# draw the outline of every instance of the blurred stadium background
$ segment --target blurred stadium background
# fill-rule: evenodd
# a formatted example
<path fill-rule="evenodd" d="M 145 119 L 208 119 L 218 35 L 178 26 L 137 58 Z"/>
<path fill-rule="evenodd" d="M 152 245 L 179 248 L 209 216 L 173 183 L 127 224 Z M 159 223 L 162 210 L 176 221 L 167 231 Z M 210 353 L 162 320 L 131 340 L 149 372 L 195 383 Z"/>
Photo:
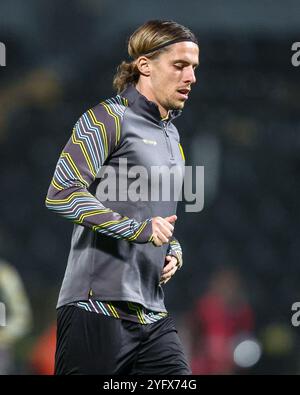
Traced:
<path fill-rule="evenodd" d="M 48 373 L 53 343 L 56 300 L 64 272 L 70 243 L 72 224 L 48 212 L 44 205 L 45 196 L 60 152 L 70 135 L 73 124 L 85 110 L 113 94 L 111 82 L 117 65 L 126 57 L 126 40 L 135 28 L 149 19 L 173 19 L 188 26 L 197 34 L 200 44 L 200 66 L 197 72 L 197 82 L 182 116 L 177 122 L 188 165 L 205 165 L 205 204 L 202 213 L 185 213 L 183 202 L 179 205 L 176 235 L 184 249 L 184 268 L 166 285 L 166 303 L 176 320 L 195 373 L 250 374 L 298 374 L 300 370 L 300 329 L 292 325 L 292 304 L 300 300 L 300 221 L 298 172 L 300 168 L 300 69 L 291 65 L 291 44 L 300 40 L 300 3 L 295 0 L 209 1 L 129 0 L 115 3 L 105 0 L 74 0 L 70 1 L 46 0 L 0 0 L 0 41 L 6 45 L 7 67 L 0 67 L 0 180 L 1 187 L 0 255 L 4 269 L 13 268 L 10 275 L 0 277 L 0 301 L 7 302 L 7 327 L 0 327 L 0 372 L 5 373 Z M 10 314 L 18 318 L 10 323 Z M 16 285 L 17 272 L 20 277 Z"/>

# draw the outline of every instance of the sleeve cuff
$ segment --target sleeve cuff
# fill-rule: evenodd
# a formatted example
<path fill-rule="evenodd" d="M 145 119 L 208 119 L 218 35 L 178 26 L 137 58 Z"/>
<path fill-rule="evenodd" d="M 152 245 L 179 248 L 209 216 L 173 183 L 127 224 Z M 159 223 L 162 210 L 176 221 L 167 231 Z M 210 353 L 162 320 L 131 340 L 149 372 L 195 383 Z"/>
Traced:
<path fill-rule="evenodd" d="M 133 238 L 132 239 L 133 242 L 142 244 L 145 243 L 152 242 L 153 238 L 152 225 L 152 218 L 149 218 L 147 219 L 141 223 L 140 223 L 138 228 L 135 232 L 135 237 Z"/>
<path fill-rule="evenodd" d="M 183 264 L 182 254 L 179 252 L 175 252 L 172 251 L 166 255 L 170 255 L 173 256 L 177 258 L 177 263 L 178 269 L 182 269 L 181 268 Z"/>

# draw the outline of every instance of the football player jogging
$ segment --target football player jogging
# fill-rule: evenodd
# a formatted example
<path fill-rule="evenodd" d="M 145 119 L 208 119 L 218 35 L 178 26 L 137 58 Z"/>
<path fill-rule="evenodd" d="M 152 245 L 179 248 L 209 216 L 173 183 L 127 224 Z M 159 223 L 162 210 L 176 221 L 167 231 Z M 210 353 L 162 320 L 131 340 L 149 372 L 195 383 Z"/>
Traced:
<path fill-rule="evenodd" d="M 131 61 L 123 61 L 119 66 L 113 82 L 117 95 L 101 102 L 84 113 L 75 124 L 72 134 L 60 156 L 47 194 L 46 203 L 47 208 L 71 221 L 74 225 L 68 262 L 57 304 L 57 342 L 55 364 L 55 374 L 120 374 L 141 375 L 146 374 L 179 375 L 192 374 L 174 323 L 164 304 L 164 285 L 182 265 L 182 252 L 180 244 L 174 236 L 177 203 L 176 199 L 150 199 L 163 187 L 161 177 L 155 183 L 149 178 L 153 167 L 169 169 L 176 167 L 184 171 L 185 160 L 178 132 L 172 121 L 180 115 L 193 85 L 196 81 L 195 70 L 199 61 L 199 49 L 196 37 L 189 29 L 172 21 L 149 21 L 137 29 L 131 36 L 128 43 L 128 51 Z M 142 167 L 140 182 L 148 188 L 148 199 L 131 199 L 128 192 L 136 180 L 128 174 L 137 166 Z"/>

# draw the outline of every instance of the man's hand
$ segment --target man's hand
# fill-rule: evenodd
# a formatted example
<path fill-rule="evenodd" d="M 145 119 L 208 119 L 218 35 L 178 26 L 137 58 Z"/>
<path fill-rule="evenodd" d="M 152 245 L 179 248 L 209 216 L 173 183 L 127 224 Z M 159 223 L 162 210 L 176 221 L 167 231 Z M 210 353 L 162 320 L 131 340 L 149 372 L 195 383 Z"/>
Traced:
<path fill-rule="evenodd" d="M 169 243 L 169 239 L 172 235 L 174 230 L 174 226 L 172 224 L 177 220 L 177 216 L 175 215 L 171 215 L 173 216 L 165 217 L 166 218 L 158 217 L 154 217 L 152 220 L 152 224 L 153 244 L 158 247 L 162 246 L 164 244 Z"/>
<path fill-rule="evenodd" d="M 165 259 L 165 266 L 164 266 L 160 280 L 160 284 L 166 284 L 171 278 L 174 275 L 178 268 L 178 261 L 176 257 L 169 255 L 167 255 Z"/>

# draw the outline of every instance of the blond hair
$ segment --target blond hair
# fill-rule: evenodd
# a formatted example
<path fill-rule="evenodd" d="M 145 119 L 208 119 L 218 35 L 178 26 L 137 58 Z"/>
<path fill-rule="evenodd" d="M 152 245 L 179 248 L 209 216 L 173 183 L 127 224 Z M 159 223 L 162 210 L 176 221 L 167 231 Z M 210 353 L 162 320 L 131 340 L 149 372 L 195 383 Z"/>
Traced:
<path fill-rule="evenodd" d="M 128 43 L 128 54 L 133 60 L 128 62 L 124 61 L 117 67 L 117 71 L 113 80 L 113 87 L 119 93 L 123 91 L 129 83 L 137 83 L 139 79 L 140 74 L 135 62 L 136 58 L 145 54 L 149 58 L 153 59 L 157 57 L 163 52 L 169 49 L 167 46 L 175 42 L 186 41 L 191 41 L 197 44 L 199 44 L 194 34 L 187 28 L 173 21 L 152 20 L 139 27 L 130 37 Z"/>

